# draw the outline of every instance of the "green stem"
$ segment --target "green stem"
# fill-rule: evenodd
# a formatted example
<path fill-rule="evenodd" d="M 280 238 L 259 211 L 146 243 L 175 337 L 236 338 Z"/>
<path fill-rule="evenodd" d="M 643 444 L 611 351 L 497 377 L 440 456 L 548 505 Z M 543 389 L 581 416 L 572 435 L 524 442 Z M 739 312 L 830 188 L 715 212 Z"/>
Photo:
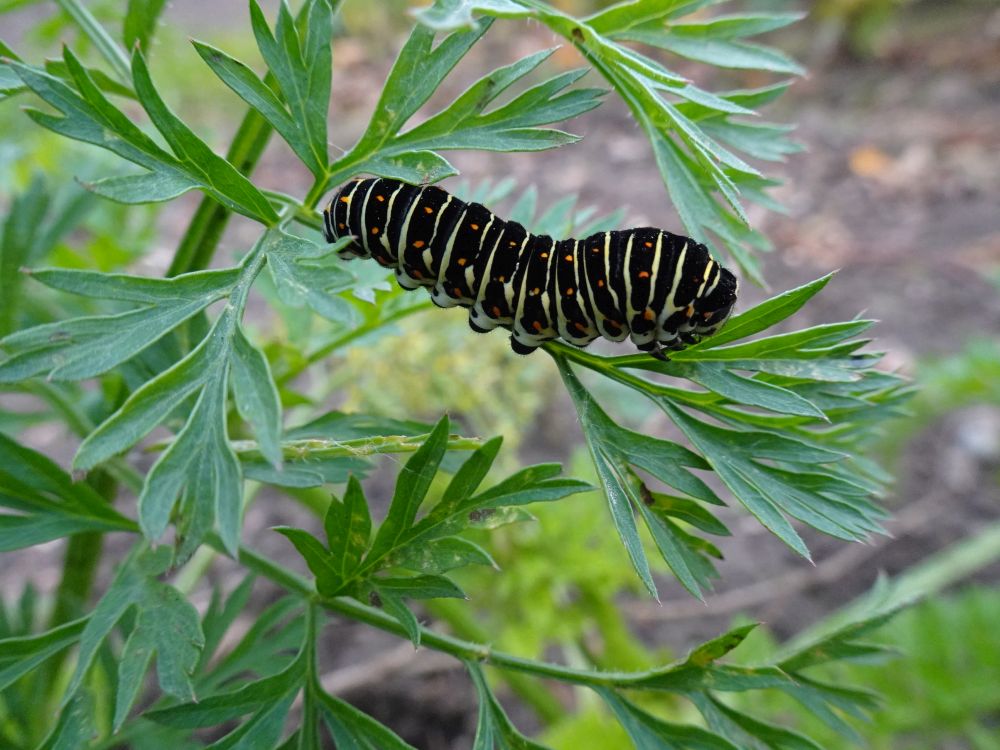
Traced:
<path fill-rule="evenodd" d="M 420 448 L 426 440 L 428 434 L 413 436 L 379 436 L 341 441 L 329 439 L 309 439 L 286 441 L 282 443 L 283 456 L 288 459 L 306 458 L 313 459 L 369 456 L 392 453 L 406 453 L 413 452 Z M 453 436 L 448 438 L 447 450 L 476 450 L 484 445 L 482 439 Z M 232 447 L 240 456 L 257 455 L 257 445 L 255 441 L 232 441 Z"/>
<path fill-rule="evenodd" d="M 114 70 L 120 80 L 131 86 L 131 65 L 128 56 L 90 12 L 77 0 L 56 0 L 59 5 L 79 26 Z"/>
<path fill-rule="evenodd" d="M 306 658 L 306 677 L 303 701 L 303 715 L 298 746 L 300 748 L 320 747 L 319 732 L 319 714 L 316 695 L 323 692 L 319 678 L 318 657 L 316 646 L 318 636 L 316 607 L 311 601 L 306 608 L 306 618 L 304 639 L 305 647 L 308 651 Z"/>
<path fill-rule="evenodd" d="M 543 344 L 543 349 L 553 358 L 571 361 L 627 386 L 648 396 L 662 396 L 698 406 L 709 406 L 723 400 L 712 392 L 701 392 L 678 388 L 651 381 L 620 369 L 618 362 L 620 358 L 605 358 L 592 355 L 560 342 L 551 341 Z"/>
<path fill-rule="evenodd" d="M 230 210 L 207 196 L 201 201 L 178 247 L 167 273 L 168 277 L 208 267 L 231 214 Z M 261 157 L 273 130 L 269 123 L 254 109 L 249 109 L 243 119 L 226 154 L 226 159 L 244 175 L 249 176 Z M 270 74 L 264 81 L 269 82 Z"/>
<path fill-rule="evenodd" d="M 487 644 L 474 642 L 438 633 L 424 626 L 420 626 L 422 645 L 454 656 L 459 659 L 479 662 L 503 669 L 590 687 L 633 688 L 642 685 L 643 681 L 661 674 L 661 669 L 635 672 L 601 671 L 578 669 L 518 656 L 494 649 Z M 345 597 L 327 598 L 318 595 L 310 581 L 245 547 L 240 547 L 240 561 L 243 565 L 278 584 L 290 592 L 306 598 L 324 608 L 408 640 L 409 636 L 397 620 L 383 611 Z M 215 533 L 208 535 L 207 542 L 220 551 L 226 549 Z"/>
<path fill-rule="evenodd" d="M 556 697 L 542 684 L 521 673 L 515 672 L 504 675 L 504 679 L 516 695 L 533 709 L 543 725 L 551 725 L 565 717 L 566 710 Z M 485 641 L 489 639 L 489 634 L 481 624 L 477 622 L 461 602 L 441 599 L 425 602 L 423 606 L 435 616 L 445 621 L 452 630 L 461 638 Z"/>
<path fill-rule="evenodd" d="M 296 377 L 309 366 L 327 357 L 334 351 L 387 325 L 409 316 L 432 308 L 434 303 L 428 302 L 401 309 L 387 316 L 365 324 L 343 334 L 322 345 L 304 358 L 303 363 L 280 376 L 277 380 L 279 386 L 285 384 Z"/>

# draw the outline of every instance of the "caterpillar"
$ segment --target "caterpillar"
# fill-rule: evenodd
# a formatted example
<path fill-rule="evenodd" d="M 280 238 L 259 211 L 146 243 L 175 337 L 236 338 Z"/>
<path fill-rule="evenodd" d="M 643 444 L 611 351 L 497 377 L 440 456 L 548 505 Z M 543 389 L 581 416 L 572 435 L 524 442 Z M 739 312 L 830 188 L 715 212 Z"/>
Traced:
<path fill-rule="evenodd" d="M 380 265 L 394 269 L 398 283 L 405 289 L 428 288 L 432 301 L 440 307 L 468 307 L 470 328 L 483 334 L 499 326 L 510 330 L 512 351 L 526 355 L 547 341 L 559 338 L 581 348 L 600 337 L 619 342 L 629 336 L 638 349 L 665 360 L 664 349 L 678 350 L 718 331 L 729 318 L 737 296 L 737 278 L 713 259 L 705 245 L 683 236 L 650 227 L 596 233 L 583 239 L 557 240 L 545 235 L 532 235 L 519 222 L 503 220 L 478 203 L 466 203 L 440 188 L 380 178 L 358 178 L 341 186 L 324 211 L 325 236 L 329 243 L 350 235 L 355 240 L 338 251 L 342 258 L 373 257 Z"/>

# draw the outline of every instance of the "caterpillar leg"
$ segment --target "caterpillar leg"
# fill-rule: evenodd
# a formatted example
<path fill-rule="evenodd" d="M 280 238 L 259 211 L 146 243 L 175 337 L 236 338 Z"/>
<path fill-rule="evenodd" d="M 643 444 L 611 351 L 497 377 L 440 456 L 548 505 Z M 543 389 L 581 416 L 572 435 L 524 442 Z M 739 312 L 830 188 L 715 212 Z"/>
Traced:
<path fill-rule="evenodd" d="M 524 343 L 514 336 L 510 336 L 510 344 L 511 348 L 516 354 L 525 355 L 531 354 L 539 346 Z"/>

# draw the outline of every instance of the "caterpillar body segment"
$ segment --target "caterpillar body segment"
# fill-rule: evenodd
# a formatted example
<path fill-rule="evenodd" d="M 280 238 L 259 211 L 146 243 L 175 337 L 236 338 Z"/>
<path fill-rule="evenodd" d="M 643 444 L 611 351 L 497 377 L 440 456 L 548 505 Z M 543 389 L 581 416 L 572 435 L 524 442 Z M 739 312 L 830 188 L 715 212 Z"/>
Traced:
<path fill-rule="evenodd" d="M 386 178 L 356 179 L 341 186 L 323 213 L 327 241 L 351 235 L 355 241 L 338 251 L 343 258 L 370 257 L 383 266 L 394 269 L 398 283 L 405 289 L 426 288 L 438 307 L 468 307 L 471 329 L 485 333 L 499 326 L 510 330 L 513 351 L 526 355 L 545 342 L 559 338 L 582 348 L 600 336 L 616 342 L 629 337 L 638 349 L 663 358 L 662 349 L 679 349 L 717 332 L 730 316 L 737 296 L 737 279 L 713 258 L 705 246 L 689 238 L 651 227 L 602 232 L 584 238 L 559 240 L 527 232 L 521 224 L 500 218 L 479 203 L 466 203 L 438 187 L 414 185 Z"/>

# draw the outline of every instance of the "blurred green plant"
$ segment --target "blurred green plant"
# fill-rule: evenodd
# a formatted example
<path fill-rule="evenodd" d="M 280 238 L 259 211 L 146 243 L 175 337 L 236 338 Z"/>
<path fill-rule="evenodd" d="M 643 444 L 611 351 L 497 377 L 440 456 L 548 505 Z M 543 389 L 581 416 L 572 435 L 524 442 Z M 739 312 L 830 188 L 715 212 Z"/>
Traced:
<path fill-rule="evenodd" d="M 754 252 L 768 243 L 747 225 L 742 200 L 773 206 L 764 191 L 775 184 L 737 154 L 767 162 L 795 150 L 785 127 L 741 119 L 786 90 L 787 82 L 749 91 L 708 93 L 633 46 L 635 42 L 712 65 L 796 75 L 800 68 L 781 52 L 744 39 L 795 21 L 794 14 L 705 16 L 708 0 L 624 2 L 581 20 L 538 0 L 441 1 L 419 12 L 362 136 L 332 163 L 328 151 L 334 2 L 305 0 L 297 16 L 282 2 L 274 26 L 250 0 L 251 31 L 268 72 L 262 77 L 220 49 L 194 41 L 200 59 L 249 107 L 224 158 L 169 107 L 146 62 L 163 4 L 129 2 L 119 38 L 78 0 L 58 3 L 88 42 L 41 66 L 2 47 L 0 95 L 35 96 L 46 106 L 25 108 L 32 121 L 58 134 L 112 152 L 142 170 L 82 182 L 93 195 L 127 205 L 164 203 L 194 189 L 204 194 L 162 279 L 109 271 L 95 262 L 51 269 L 54 242 L 80 221 L 70 205 L 59 203 L 46 219 L 47 188 L 38 182 L 15 202 L 4 223 L 0 286 L 17 304 L 4 314 L 0 384 L 40 399 L 36 418 L 62 423 L 82 440 L 72 462 L 77 482 L 41 453 L 0 434 L 0 550 L 9 551 L 68 537 L 63 577 L 46 623 L 21 621 L 0 644 L 0 689 L 9 705 L 45 705 L 0 724 L 3 742 L 13 747 L 198 746 L 199 730 L 214 728 L 217 747 L 321 747 L 324 732 L 340 747 L 409 748 L 392 731 L 321 688 L 317 640 L 330 617 L 347 617 L 454 656 L 465 665 L 479 700 L 476 749 L 541 747 L 512 725 L 483 671 L 495 667 L 521 695 L 551 715 L 561 710 L 539 679 L 589 689 L 637 747 L 733 748 L 751 741 L 770 747 L 813 746 L 801 736 L 725 706 L 722 693 L 782 690 L 837 728 L 875 705 L 867 692 L 811 679 L 813 666 L 858 653 L 857 635 L 882 623 L 899 606 L 873 608 L 802 649 L 740 667 L 725 659 L 753 629 L 746 625 L 703 644 L 677 662 L 629 671 L 586 652 L 568 666 L 494 649 L 488 636 L 446 636 L 420 623 L 409 602 L 463 597 L 451 571 L 494 561 L 465 531 L 529 519 L 524 504 L 557 502 L 565 514 L 588 483 L 561 477 L 557 463 L 493 471 L 501 442 L 450 434 L 447 417 L 431 426 L 404 417 L 331 412 L 295 385 L 309 365 L 428 308 L 426 300 L 384 289 L 384 270 L 350 270 L 318 234 L 317 203 L 332 187 L 360 172 L 423 183 L 456 173 L 441 150 L 537 151 L 573 143 L 577 137 L 551 126 L 598 107 L 606 91 L 575 86 L 586 68 L 535 80 L 551 51 L 533 53 L 482 76 L 449 104 L 408 125 L 496 18 L 537 21 L 572 44 L 630 109 L 650 141 L 661 174 L 688 232 L 726 250 L 752 279 L 760 279 Z M 701 475 L 710 473 L 768 529 L 801 555 L 809 554 L 790 517 L 845 541 L 878 532 L 882 512 L 873 501 L 887 479 L 862 453 L 873 426 L 896 413 L 908 390 L 899 378 L 874 369 L 880 355 L 861 351 L 869 321 L 857 320 L 756 337 L 794 314 L 827 284 L 826 278 L 776 296 L 736 316 L 722 333 L 661 363 L 646 356 L 602 357 L 553 343 L 546 346 L 573 402 L 616 529 L 642 586 L 657 595 L 638 517 L 671 573 L 696 597 L 711 583 L 718 548 L 702 536 L 729 534 L 710 509 L 725 502 Z M 281 527 L 312 573 L 308 580 L 240 543 L 248 479 L 300 499 L 322 517 L 322 537 L 302 528 Z M 217 551 L 286 591 L 234 647 L 224 638 L 249 600 L 252 578 L 199 614 L 185 594 Z M 626 430 L 606 413 L 577 377 L 581 368 L 642 394 L 679 427 L 686 445 Z M 243 323 L 251 288 L 261 288 L 290 326 L 318 315 L 327 322 L 303 351 L 290 342 L 261 348 Z M 259 188 L 250 177 L 272 133 L 280 135 L 314 180 L 303 198 Z M 380 454 L 407 454 L 382 523 L 375 524 L 360 480 Z M 236 266 L 211 268 L 222 231 L 234 212 L 258 225 L 258 237 Z M 584 230 L 598 221 L 564 200 L 534 221 L 534 197 L 528 192 L 513 213 L 540 228 Z M 88 605 L 106 533 L 132 534 L 134 543 L 94 607 Z M 340 498 L 307 494 L 330 485 L 347 485 Z M 286 427 L 286 406 L 300 406 L 298 426 Z M 297 701 L 301 719 L 287 734 L 284 725 Z M 137 497 L 134 515 L 116 501 L 125 494 Z M 157 456 L 145 472 L 139 445 Z M 172 528 L 174 545 L 153 547 Z M 157 685 L 146 677 L 155 658 Z M 28 262 L 30 282 L 17 273 Z"/>

